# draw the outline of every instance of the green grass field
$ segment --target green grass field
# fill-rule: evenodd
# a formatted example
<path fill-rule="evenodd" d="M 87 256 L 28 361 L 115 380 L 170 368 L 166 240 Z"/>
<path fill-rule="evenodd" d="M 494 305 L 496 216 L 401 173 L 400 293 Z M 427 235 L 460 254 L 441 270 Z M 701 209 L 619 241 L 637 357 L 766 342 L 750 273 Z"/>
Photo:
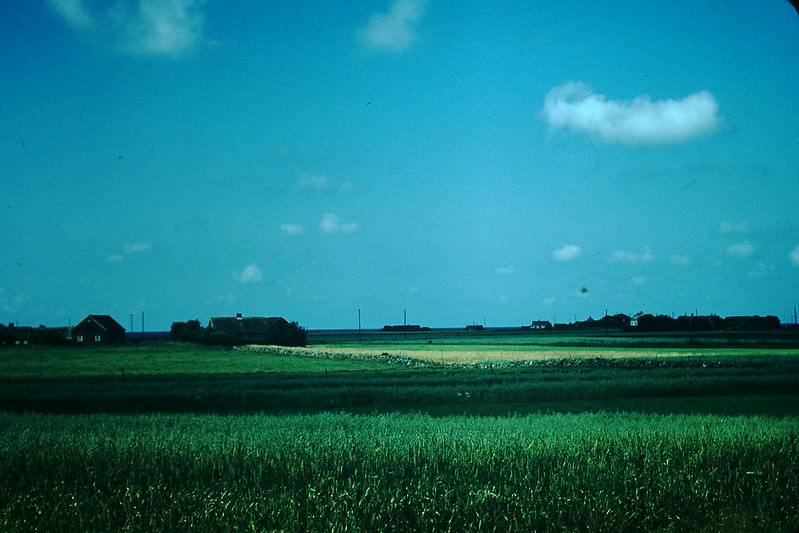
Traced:
<path fill-rule="evenodd" d="M 322 370 L 316 361 L 300 358 L 280 358 L 272 355 L 240 352 L 198 345 L 187 345 L 175 343 L 147 343 L 122 346 L 87 347 L 65 346 L 59 347 L 37 346 L 12 347 L 0 349 L 0 377 L 8 379 L 32 379 L 135 376 L 140 375 L 156 376 L 196 374 L 243 374 L 261 372 L 316 372 Z M 384 367 L 381 363 L 332 361 L 324 367 L 330 370 L 378 370 Z"/>
<path fill-rule="evenodd" d="M 41 531 L 520 531 L 795 531 L 799 523 L 799 439 L 796 420 L 692 415 L 567 414 L 514 417 L 432 417 L 412 414 L 357 415 L 331 414 L 270 416 L 162 415 L 115 416 L 0 415 L 0 527 L 4 532 Z"/>
<path fill-rule="evenodd" d="M 799 516 L 799 350 L 785 344 L 740 346 L 741 339 L 683 347 L 683 340 L 598 343 L 581 338 L 542 344 L 495 336 L 490 343 L 465 339 L 390 339 L 386 342 L 313 344 L 309 350 L 230 350 L 162 343 L 93 349 L 20 347 L 0 350 L 0 527 L 5 531 L 797 531 Z M 506 359 L 482 355 L 505 352 Z"/>

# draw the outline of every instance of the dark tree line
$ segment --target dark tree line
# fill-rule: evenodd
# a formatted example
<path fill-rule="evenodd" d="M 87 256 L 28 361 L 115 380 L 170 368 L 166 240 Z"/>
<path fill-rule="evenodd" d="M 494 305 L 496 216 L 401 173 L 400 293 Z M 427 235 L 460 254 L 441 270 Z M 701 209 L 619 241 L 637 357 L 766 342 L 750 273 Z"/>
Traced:
<path fill-rule="evenodd" d="M 600 329 L 651 332 L 748 331 L 773 330 L 781 327 L 779 318 L 775 316 L 732 316 L 723 318 L 715 314 L 707 315 L 686 315 L 675 317 L 661 314 L 659 315 L 645 314 L 632 317 L 624 314 L 607 315 L 597 320 L 590 317 L 584 321 L 578 321 L 568 324 L 556 324 L 555 329 L 570 329 L 581 330 Z"/>

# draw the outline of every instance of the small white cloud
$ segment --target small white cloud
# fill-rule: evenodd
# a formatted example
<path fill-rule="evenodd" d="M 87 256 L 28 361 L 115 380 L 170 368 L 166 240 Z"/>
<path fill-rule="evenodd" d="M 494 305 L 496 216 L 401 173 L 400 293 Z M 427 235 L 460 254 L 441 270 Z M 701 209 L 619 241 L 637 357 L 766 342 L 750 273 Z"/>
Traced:
<path fill-rule="evenodd" d="M 289 235 L 300 235 L 304 233 L 304 229 L 301 225 L 289 223 L 283 223 L 280 230 Z"/>
<path fill-rule="evenodd" d="M 124 254 L 128 255 L 140 253 L 148 251 L 152 249 L 152 244 L 148 242 L 144 242 L 138 243 L 127 244 L 123 246 L 123 250 Z"/>
<path fill-rule="evenodd" d="M 749 272 L 748 277 L 754 279 L 768 278 L 775 270 L 774 265 L 768 264 L 761 261 L 756 266 L 755 270 Z"/>
<path fill-rule="evenodd" d="M 416 24 L 421 17 L 424 9 L 425 0 L 395 0 L 386 13 L 379 13 L 372 16 L 369 21 L 359 32 L 358 37 L 363 43 L 372 48 L 393 52 L 401 52 L 410 47 L 417 39 Z"/>
<path fill-rule="evenodd" d="M 571 261 L 577 259 L 581 254 L 581 247 L 577 245 L 567 244 L 560 248 L 553 251 L 552 256 L 553 260 L 560 261 Z"/>
<path fill-rule="evenodd" d="M 256 264 L 251 264 L 246 266 L 243 270 L 235 274 L 234 278 L 244 284 L 256 283 L 262 281 L 262 271 Z"/>
<path fill-rule="evenodd" d="M 634 285 L 639 286 L 645 285 L 648 281 L 646 277 L 642 276 L 636 276 L 631 279 L 631 283 Z"/>
<path fill-rule="evenodd" d="M 78 31 L 82 31 L 91 30 L 95 23 L 93 18 L 84 5 L 83 0 L 49 0 L 48 2 L 51 8 L 64 19 L 69 26 Z"/>
<path fill-rule="evenodd" d="M 748 232 L 748 224 L 745 222 L 736 223 L 728 222 L 722 222 L 720 225 L 720 232 L 725 234 L 736 233 L 744 233 Z"/>
<path fill-rule="evenodd" d="M 610 261 L 615 262 L 640 263 L 651 263 L 656 259 L 647 246 L 642 253 L 619 251 L 613 253 L 610 258 Z"/>
<path fill-rule="evenodd" d="M 202 31 L 203 17 L 201 10 L 202 0 L 139 0 L 138 13 L 127 23 L 126 40 L 127 51 L 133 54 L 179 56 L 193 48 L 199 39 Z"/>
<path fill-rule="evenodd" d="M 741 258 L 745 258 L 751 256 L 754 251 L 754 247 L 751 243 L 747 242 L 743 242 L 729 246 L 726 250 L 726 253 L 731 256 Z"/>
<path fill-rule="evenodd" d="M 201 39 L 204 21 L 201 9 L 205 0 L 118 0 L 103 9 L 89 4 L 84 0 L 48 0 L 51 9 L 62 18 L 73 30 L 98 42 L 106 44 L 123 53 L 134 55 L 157 55 L 177 58 L 194 48 Z"/>
<path fill-rule="evenodd" d="M 542 300 L 542 304 L 549 306 L 557 303 L 557 299 L 553 297 L 549 297 Z"/>
<path fill-rule="evenodd" d="M 687 266 L 691 265 L 691 258 L 687 255 L 673 255 L 670 260 L 671 264 L 679 266 Z"/>
<path fill-rule="evenodd" d="M 152 249 L 152 244 L 148 242 L 143 242 L 139 243 L 123 244 L 122 253 L 116 253 L 108 255 L 105 259 L 105 261 L 113 264 L 117 264 L 125 262 L 128 258 L 128 256 L 141 253 L 146 252 Z"/>
<path fill-rule="evenodd" d="M 609 100 L 606 96 L 594 92 L 590 85 L 580 82 L 571 82 L 555 87 L 546 94 L 542 115 L 553 129 L 574 131 L 587 134 L 609 143 L 634 144 L 647 144 L 651 145 L 684 142 L 714 131 L 718 126 L 718 106 L 713 95 L 707 91 L 698 92 L 678 100 L 673 99 L 653 101 L 647 96 L 640 96 L 630 101 Z"/>
<path fill-rule="evenodd" d="M 514 274 L 515 270 L 515 269 L 512 265 L 508 265 L 510 266 L 496 268 L 496 271 L 497 275 L 504 276 L 510 276 Z"/>
<path fill-rule="evenodd" d="M 358 223 L 352 222 L 342 222 L 339 217 L 339 216 L 334 213 L 327 213 L 324 214 L 320 223 L 320 228 L 323 233 L 328 234 L 353 233 L 359 229 Z"/>
<path fill-rule="evenodd" d="M 228 293 L 227 295 L 222 295 L 207 299 L 206 301 L 206 305 L 214 305 L 224 303 L 231 303 L 236 300 L 232 293 Z"/>
<path fill-rule="evenodd" d="M 790 262 L 795 266 L 799 266 L 799 246 L 797 246 L 789 255 Z"/>
<path fill-rule="evenodd" d="M 321 190 L 326 189 L 329 185 L 330 181 L 328 177 L 324 175 L 320 175 L 304 173 L 298 178 L 298 185 L 302 188 Z"/>

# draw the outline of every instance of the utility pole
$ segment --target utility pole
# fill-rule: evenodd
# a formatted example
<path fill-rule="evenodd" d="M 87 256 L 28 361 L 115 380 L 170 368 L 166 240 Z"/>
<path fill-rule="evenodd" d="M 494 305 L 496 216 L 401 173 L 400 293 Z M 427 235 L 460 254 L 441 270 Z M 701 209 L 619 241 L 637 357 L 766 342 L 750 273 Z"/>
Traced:
<path fill-rule="evenodd" d="M 358 339 L 359 345 L 361 342 L 361 311 L 359 307 L 358 312 Z"/>

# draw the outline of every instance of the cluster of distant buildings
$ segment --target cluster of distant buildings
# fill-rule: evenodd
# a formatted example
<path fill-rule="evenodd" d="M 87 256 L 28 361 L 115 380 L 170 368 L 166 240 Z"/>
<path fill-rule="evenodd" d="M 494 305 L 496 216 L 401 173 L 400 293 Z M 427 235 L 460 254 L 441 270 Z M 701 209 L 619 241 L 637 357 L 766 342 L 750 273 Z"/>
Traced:
<path fill-rule="evenodd" d="M 218 344 L 280 344 L 295 345 L 305 342 L 305 330 L 295 323 L 290 323 L 281 317 L 246 317 L 238 314 L 234 317 L 216 317 L 211 319 L 207 327 L 201 327 L 198 321 L 179 322 L 173 323 L 171 333 L 159 335 L 161 339 L 171 337 L 177 340 Z M 59 327 L 40 327 L 20 326 L 16 324 L 0 325 L 0 345 L 55 344 L 95 345 L 124 343 L 130 338 L 137 340 L 154 337 L 150 335 L 128 334 L 123 326 L 109 315 L 90 314 L 75 326 Z"/>
<path fill-rule="evenodd" d="M 41 344 L 96 344 L 121 343 L 126 340 L 126 329 L 108 315 L 89 315 L 76 325 L 71 327 L 40 327 L 20 326 L 12 323 L 7 326 L 0 324 L 0 345 Z"/>
<path fill-rule="evenodd" d="M 778 329 L 782 326 L 778 317 L 773 315 L 765 316 L 735 316 L 721 317 L 715 314 L 707 315 L 684 315 L 676 317 L 665 315 L 654 315 L 640 312 L 630 316 L 623 314 L 607 315 L 597 320 L 590 317 L 586 320 L 566 324 L 560 323 L 553 324 L 548 321 L 537 320 L 521 328 L 536 330 L 582 330 L 601 329 L 621 331 L 658 332 L 725 331 L 758 331 Z"/>

